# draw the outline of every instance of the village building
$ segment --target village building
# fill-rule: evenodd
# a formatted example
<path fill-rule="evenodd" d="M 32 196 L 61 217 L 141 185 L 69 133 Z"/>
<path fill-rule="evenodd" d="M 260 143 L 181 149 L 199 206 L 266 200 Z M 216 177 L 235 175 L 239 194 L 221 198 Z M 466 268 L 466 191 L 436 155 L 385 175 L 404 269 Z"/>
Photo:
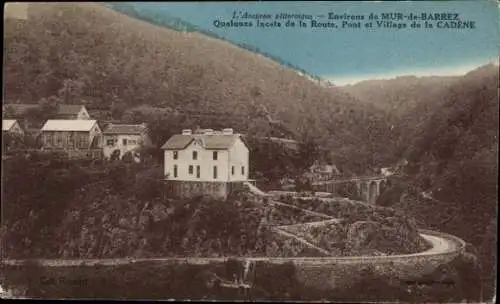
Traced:
<path fill-rule="evenodd" d="M 4 104 L 2 108 L 4 117 L 11 119 L 16 119 L 24 129 L 27 134 L 36 139 L 40 134 L 40 130 L 47 119 L 80 119 L 78 120 L 90 119 L 90 116 L 85 106 L 81 105 L 58 105 L 57 107 L 46 109 L 42 106 L 38 104 L 17 104 L 7 103 L 9 104 Z"/>
<path fill-rule="evenodd" d="M 44 150 L 64 150 L 71 155 L 81 155 L 77 151 L 83 152 L 87 155 L 92 152 L 100 152 L 91 154 L 94 156 L 101 153 L 101 144 L 102 132 L 96 120 L 48 120 L 41 129 L 42 145 Z"/>
<path fill-rule="evenodd" d="M 306 175 L 310 178 L 317 181 L 322 181 L 331 179 L 335 177 L 336 176 L 340 175 L 340 172 L 336 166 L 331 164 L 323 163 L 318 162 L 320 161 L 315 161 L 309 168 L 309 173 Z"/>
<path fill-rule="evenodd" d="M 121 158 L 128 152 L 132 152 L 134 157 L 139 157 L 139 147 L 151 145 L 151 141 L 147 132 L 147 124 L 113 124 L 111 123 L 106 126 L 103 131 L 103 156 L 108 159 L 113 155 L 111 154 L 119 152 L 118 157 Z"/>
<path fill-rule="evenodd" d="M 87 110 L 85 106 L 81 105 L 64 105 L 62 104 L 57 106 L 56 112 L 51 116 L 51 118 L 56 119 L 63 119 L 84 120 L 89 120 L 90 118 L 89 112 Z"/>
<path fill-rule="evenodd" d="M 208 129 L 197 132 L 187 129 L 180 134 L 173 135 L 162 147 L 164 151 L 164 172 L 167 183 L 175 196 L 182 197 L 191 197 L 205 195 L 225 199 L 233 190 L 241 187 L 249 182 L 249 149 L 243 141 L 240 134 L 235 134 L 232 129 L 228 128 L 221 131 L 215 131 Z"/>
<path fill-rule="evenodd" d="M 55 107 L 51 113 L 47 113 L 47 117 L 50 119 L 72 119 L 79 120 L 90 119 L 90 116 L 85 106 L 81 105 L 68 105 L 60 104 Z M 38 104 L 3 104 L 3 111 L 8 118 L 27 119 L 30 111 L 38 111 L 43 110 L 42 106 Z"/>
<path fill-rule="evenodd" d="M 2 120 L 2 135 L 7 134 L 13 135 L 16 136 L 24 136 L 24 132 L 25 133 L 23 129 L 17 120 L 11 119 L 6 119 Z"/>

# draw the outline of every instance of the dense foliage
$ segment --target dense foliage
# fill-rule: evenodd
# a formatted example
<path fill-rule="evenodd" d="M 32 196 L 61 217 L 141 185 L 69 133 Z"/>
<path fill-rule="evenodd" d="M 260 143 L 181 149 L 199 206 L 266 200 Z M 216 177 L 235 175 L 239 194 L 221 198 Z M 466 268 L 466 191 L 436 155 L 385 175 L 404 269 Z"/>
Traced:
<path fill-rule="evenodd" d="M 497 66 L 489 65 L 477 69 L 458 79 L 440 96 L 441 100 L 435 105 L 431 116 L 421 118 L 422 122 L 413 132 L 413 140 L 406 153 L 409 164 L 404 168 L 408 176 L 408 186 L 404 187 L 401 199 L 397 199 L 394 207 L 406 211 L 419 222 L 419 226 L 426 227 L 453 234 L 473 245 L 477 250 L 479 261 L 483 266 L 483 280 L 490 282 L 485 285 L 485 292 L 491 295 L 496 255 L 496 234 L 498 195 L 498 99 L 499 75 Z M 432 198 L 422 196 L 421 191 L 426 191 Z M 402 189 L 392 189 L 398 192 Z"/>
<path fill-rule="evenodd" d="M 86 104 L 96 119 L 137 121 L 143 111 L 158 112 L 152 119 L 157 120 L 163 115 L 164 120 L 175 119 L 184 121 L 159 136 L 163 140 L 185 126 L 194 127 L 198 125 L 212 128 L 232 126 L 241 132 L 268 134 L 273 132 L 295 134 L 296 139 L 319 143 L 334 152 L 335 162 L 355 172 L 392 163 L 391 142 L 387 136 L 389 128 L 385 116 L 374 108 L 357 103 L 353 97 L 335 88 L 324 88 L 273 61 L 225 42 L 197 33 L 183 33 L 155 26 L 123 15 L 101 5 L 87 4 L 31 4 L 28 21 L 5 20 L 4 93 L 6 102 L 40 103 L 51 98 L 60 103 Z"/>
<path fill-rule="evenodd" d="M 14 258 L 45 257 L 83 258 L 173 256 L 262 256 L 267 254 L 279 256 L 304 255 L 294 242 L 276 238 L 268 227 L 284 224 L 294 224 L 307 221 L 318 220 L 318 216 L 312 216 L 296 209 L 270 205 L 250 196 L 236 195 L 225 202 L 200 197 L 189 200 L 176 200 L 169 198 L 162 181 L 162 169 L 147 163 L 128 163 L 120 160 L 100 162 L 70 160 L 59 154 L 34 153 L 29 156 L 19 155 L 4 160 L 2 241 L 5 256 Z"/>
<path fill-rule="evenodd" d="M 497 251 L 495 246 L 496 237 L 498 192 L 498 95 L 499 81 L 498 66 L 486 65 L 468 73 L 464 76 L 446 77 L 402 77 L 391 80 L 380 80 L 366 81 L 343 89 L 363 101 L 372 103 L 391 113 L 391 120 L 394 125 L 394 131 L 400 132 L 397 155 L 408 160 L 408 165 L 403 169 L 407 175 L 406 185 L 402 183 L 394 185 L 379 197 L 377 204 L 389 205 L 407 212 L 417 220 L 419 226 L 446 232 L 459 236 L 477 248 L 478 262 L 482 264 L 485 293 L 491 295 L 495 273 L 494 269 Z M 426 197 L 422 195 L 423 190 L 427 193 Z"/>

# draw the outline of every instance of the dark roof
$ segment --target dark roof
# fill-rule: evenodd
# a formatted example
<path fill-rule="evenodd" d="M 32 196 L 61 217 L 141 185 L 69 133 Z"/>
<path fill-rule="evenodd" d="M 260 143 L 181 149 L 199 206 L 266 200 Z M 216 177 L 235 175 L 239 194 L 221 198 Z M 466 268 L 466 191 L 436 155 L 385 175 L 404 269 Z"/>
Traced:
<path fill-rule="evenodd" d="M 61 118 L 78 114 L 81 109 L 82 109 L 83 105 L 58 105 L 56 114 L 57 118 Z M 32 109 L 36 109 L 42 107 L 38 104 L 4 104 L 3 107 L 4 112 L 7 107 L 12 109 L 15 115 L 21 115 L 25 114 L 28 110 Z"/>
<path fill-rule="evenodd" d="M 197 139 L 201 139 L 202 145 L 205 149 L 214 150 L 225 150 L 230 148 L 233 144 L 236 139 L 241 136 L 237 134 L 215 134 L 211 135 L 201 134 L 184 135 L 180 134 L 176 134 L 169 139 L 161 148 L 165 150 L 181 150 L 186 148 L 192 141 Z"/>
<path fill-rule="evenodd" d="M 35 109 L 39 107 L 39 105 L 37 104 L 4 104 L 3 107 L 3 111 L 5 112 L 7 108 L 13 109 L 12 110 L 14 115 L 22 115 L 27 111 L 31 109 Z"/>
<path fill-rule="evenodd" d="M 129 124 L 108 124 L 102 133 L 107 134 L 142 134 L 146 129 L 146 125 L 144 124 L 139 124 L 135 125 Z"/>
<path fill-rule="evenodd" d="M 77 115 L 81 110 L 83 106 L 81 105 L 64 105 L 62 104 L 58 106 L 57 113 L 59 115 Z"/>

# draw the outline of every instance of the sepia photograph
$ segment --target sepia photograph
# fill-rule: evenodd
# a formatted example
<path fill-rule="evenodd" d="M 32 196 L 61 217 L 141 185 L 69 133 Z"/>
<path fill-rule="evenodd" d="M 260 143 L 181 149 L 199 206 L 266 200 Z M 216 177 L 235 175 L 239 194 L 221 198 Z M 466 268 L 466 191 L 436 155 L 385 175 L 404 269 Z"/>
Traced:
<path fill-rule="evenodd" d="M 500 4 L 492 0 L 470 1 L 359 1 L 109 2 L 8 2 L 4 4 L 2 83 L 2 140 L 0 257 L 0 292 L 3 299 L 47 299 L 316 302 L 349 303 L 490 303 L 496 302 L 498 174 Z"/>

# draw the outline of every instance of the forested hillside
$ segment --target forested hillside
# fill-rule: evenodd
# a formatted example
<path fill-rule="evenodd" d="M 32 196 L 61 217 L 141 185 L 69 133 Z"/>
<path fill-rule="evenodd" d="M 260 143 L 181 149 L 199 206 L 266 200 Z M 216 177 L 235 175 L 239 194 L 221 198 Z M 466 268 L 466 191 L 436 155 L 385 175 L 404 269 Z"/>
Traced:
<path fill-rule="evenodd" d="M 29 19 L 24 22 L 5 20 L 4 91 L 5 100 L 10 102 L 41 103 L 50 98 L 59 103 L 87 103 L 90 108 L 110 108 L 114 119 L 122 119 L 119 114 L 144 105 L 170 109 L 186 109 L 228 113 L 217 117 L 218 124 L 232 125 L 237 120 L 239 131 L 266 132 L 267 125 L 255 117 L 259 111 L 279 121 L 301 139 L 305 138 L 324 144 L 335 151 L 340 162 L 352 162 L 353 171 L 392 162 L 390 142 L 385 135 L 389 129 L 385 115 L 372 107 L 361 104 L 354 98 L 340 90 L 323 88 L 273 61 L 225 42 L 196 33 L 183 33 L 155 26 L 123 15 L 103 6 L 92 4 L 34 4 L 29 6 Z M 187 124 L 198 124 L 209 128 L 215 119 L 202 120 L 187 119 Z M 158 120 L 168 116 L 157 111 L 149 118 Z"/>
<path fill-rule="evenodd" d="M 405 154 L 409 162 L 405 172 L 412 178 L 411 183 L 421 189 L 429 191 L 436 200 L 416 198 L 409 194 L 399 205 L 417 218 L 421 224 L 431 228 L 454 234 L 469 242 L 476 248 L 484 270 L 485 277 L 492 282 L 496 257 L 496 234 L 498 199 L 498 140 L 499 112 L 498 99 L 499 77 L 498 66 L 488 65 L 477 69 L 460 78 L 447 90 L 441 96 L 442 102 L 436 105 L 432 115 L 423 118 L 423 123 L 416 128 L 411 136 L 412 142 Z"/>
<path fill-rule="evenodd" d="M 424 123 L 429 116 L 433 114 L 442 103 L 443 97 L 447 91 L 461 76 L 429 76 L 425 77 L 403 76 L 392 79 L 376 80 L 366 80 L 353 85 L 348 85 L 340 88 L 365 104 L 372 105 L 386 113 L 388 120 L 392 126 L 392 132 L 397 140 L 395 153 L 401 158 L 408 146 L 412 143 L 414 130 Z"/>
<path fill-rule="evenodd" d="M 367 80 L 351 85 L 347 85 L 340 88 L 363 102 L 371 104 L 381 109 L 394 114 L 402 114 L 410 111 L 421 104 L 433 101 L 441 94 L 447 90 L 452 84 L 460 78 L 460 76 L 427 76 L 423 77 L 409 76 L 402 76 L 391 79 L 379 79 Z"/>
<path fill-rule="evenodd" d="M 207 36 L 221 40 L 227 41 L 227 39 L 214 33 L 213 31 L 207 30 L 179 18 L 168 15 L 165 11 L 159 12 L 154 5 L 150 6 L 142 3 L 118 2 L 108 3 L 107 5 L 117 11 L 138 19 L 146 21 L 153 24 L 158 25 L 182 32 L 197 32 Z M 233 41 L 229 41 L 230 42 L 242 48 L 262 55 L 266 57 L 298 72 L 309 76 L 313 79 L 319 80 L 319 77 L 310 74 L 303 69 L 277 56 L 265 52 L 254 46 L 244 43 L 237 43 Z"/>

